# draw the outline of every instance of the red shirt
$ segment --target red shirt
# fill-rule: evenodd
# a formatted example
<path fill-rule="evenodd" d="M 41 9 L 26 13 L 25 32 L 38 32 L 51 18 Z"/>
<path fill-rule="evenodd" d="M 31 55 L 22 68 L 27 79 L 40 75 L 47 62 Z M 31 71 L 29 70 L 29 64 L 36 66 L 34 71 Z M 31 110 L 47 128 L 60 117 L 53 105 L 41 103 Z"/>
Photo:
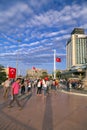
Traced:
<path fill-rule="evenodd" d="M 16 82 L 15 81 L 12 85 L 13 93 L 14 95 L 19 93 L 20 85 Z"/>

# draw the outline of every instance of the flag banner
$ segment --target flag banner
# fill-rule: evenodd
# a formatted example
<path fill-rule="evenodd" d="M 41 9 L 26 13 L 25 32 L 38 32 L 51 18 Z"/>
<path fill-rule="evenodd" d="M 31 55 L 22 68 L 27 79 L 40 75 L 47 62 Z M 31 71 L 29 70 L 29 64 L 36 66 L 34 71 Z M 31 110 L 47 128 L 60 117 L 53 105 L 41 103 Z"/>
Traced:
<path fill-rule="evenodd" d="M 9 67 L 8 70 L 9 68 L 8 73 L 9 78 L 16 78 L 16 68 Z"/>
<path fill-rule="evenodd" d="M 61 62 L 61 58 L 57 57 L 56 58 L 56 62 Z"/>
<path fill-rule="evenodd" d="M 31 68 L 34 70 L 37 68 L 33 67 Z"/>
<path fill-rule="evenodd" d="M 34 67 L 31 68 L 36 72 L 37 72 L 37 69 Z"/>

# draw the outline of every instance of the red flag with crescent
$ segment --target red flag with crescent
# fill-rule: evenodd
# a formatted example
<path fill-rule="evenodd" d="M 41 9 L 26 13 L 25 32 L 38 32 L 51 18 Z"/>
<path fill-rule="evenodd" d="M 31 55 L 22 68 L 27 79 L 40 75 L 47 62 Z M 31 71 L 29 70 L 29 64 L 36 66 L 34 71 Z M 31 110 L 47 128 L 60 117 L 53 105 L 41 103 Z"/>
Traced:
<path fill-rule="evenodd" d="M 9 67 L 8 70 L 9 68 L 8 73 L 9 78 L 16 78 L 16 68 Z"/>
<path fill-rule="evenodd" d="M 32 67 L 32 69 L 36 72 L 37 72 L 37 68 L 36 67 Z"/>
<path fill-rule="evenodd" d="M 56 62 L 61 62 L 61 58 L 57 57 L 56 58 Z"/>

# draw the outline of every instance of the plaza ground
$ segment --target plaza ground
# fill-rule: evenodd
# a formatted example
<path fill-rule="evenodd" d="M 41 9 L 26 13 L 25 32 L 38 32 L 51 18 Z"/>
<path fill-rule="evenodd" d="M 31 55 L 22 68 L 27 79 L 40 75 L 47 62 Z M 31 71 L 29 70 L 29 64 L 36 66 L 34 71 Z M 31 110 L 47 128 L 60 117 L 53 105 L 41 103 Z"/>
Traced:
<path fill-rule="evenodd" d="M 78 95 L 74 95 L 74 94 L 68 92 L 66 93 L 62 91 L 52 91 L 46 96 L 48 97 L 38 96 L 36 94 L 36 90 L 32 90 L 34 91 L 32 93 L 23 95 L 19 97 L 21 103 L 23 107 L 24 108 L 20 111 L 15 103 L 14 102 L 14 107 L 10 108 L 6 107 L 8 106 L 9 99 L 4 101 L 2 93 L 2 89 L 0 89 L 0 130 L 87 130 L 87 96 Z"/>

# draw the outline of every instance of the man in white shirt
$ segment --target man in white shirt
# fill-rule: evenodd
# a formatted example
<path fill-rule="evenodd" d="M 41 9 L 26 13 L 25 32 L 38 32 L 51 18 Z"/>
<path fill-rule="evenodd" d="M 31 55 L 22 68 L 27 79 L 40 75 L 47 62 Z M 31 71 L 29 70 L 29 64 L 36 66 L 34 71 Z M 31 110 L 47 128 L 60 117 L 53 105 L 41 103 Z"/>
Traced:
<path fill-rule="evenodd" d="M 11 82 L 10 77 L 9 79 L 8 77 L 4 83 L 3 88 L 4 86 L 4 92 L 3 97 L 7 99 L 10 89 L 10 86 Z"/>

